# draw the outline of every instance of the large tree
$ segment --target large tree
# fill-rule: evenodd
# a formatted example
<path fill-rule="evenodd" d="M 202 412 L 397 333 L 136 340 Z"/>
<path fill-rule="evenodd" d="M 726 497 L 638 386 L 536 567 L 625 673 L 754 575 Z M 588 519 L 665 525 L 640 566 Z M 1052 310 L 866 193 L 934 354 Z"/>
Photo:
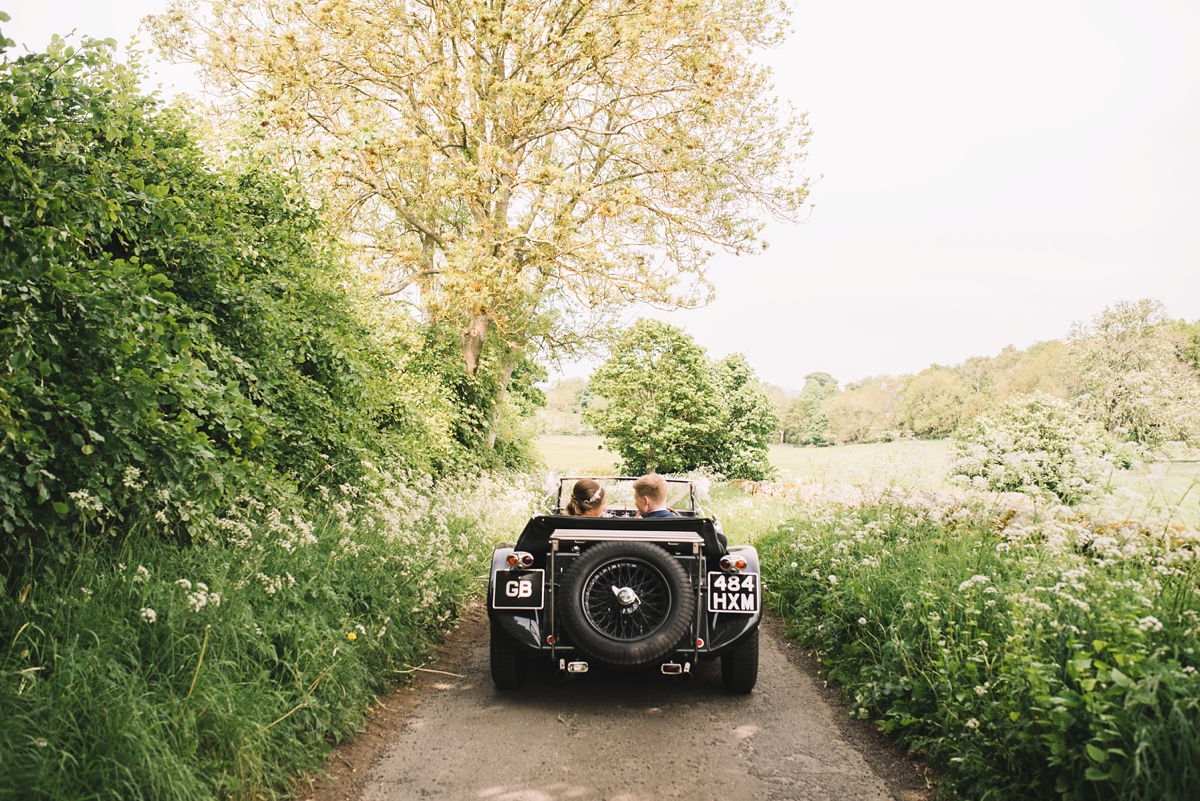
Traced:
<path fill-rule="evenodd" d="M 1200 435 L 1200 377 L 1187 361 L 1186 345 L 1159 301 L 1146 299 L 1134 303 L 1119 302 L 1096 316 L 1090 325 L 1076 324 L 1072 330 L 1069 343 L 1082 375 L 1082 391 L 1077 400 L 1084 409 L 1112 435 L 1154 446 L 1173 440 L 1195 441 Z"/>
<path fill-rule="evenodd" d="M 757 380 L 745 357 L 736 353 L 714 364 L 684 330 L 663 322 L 643 319 L 626 331 L 614 347 L 612 356 L 591 376 L 590 389 L 607 403 L 593 405 L 584 411 L 584 419 L 606 438 L 606 446 L 622 456 L 624 470 L 633 473 L 647 472 L 680 473 L 705 467 L 732 478 L 764 479 L 774 474 L 767 458 L 769 437 L 779 424 L 774 405 Z"/>
<path fill-rule="evenodd" d="M 220 112 L 255 120 L 259 134 L 277 153 L 326 189 L 384 293 L 407 293 L 425 315 L 461 326 L 463 359 L 472 374 L 484 363 L 496 365 L 503 386 L 522 352 L 536 344 L 561 351 L 579 347 L 612 311 L 635 300 L 679 308 L 705 304 L 712 294 L 703 272 L 714 247 L 741 254 L 759 250 L 763 212 L 788 221 L 800 215 L 809 184 L 796 173 L 809 134 L 804 120 L 772 98 L 768 71 L 754 61 L 754 50 L 780 42 L 786 25 L 786 5 L 753 0 L 293 0 L 173 0 L 166 14 L 150 20 L 155 41 L 168 56 L 197 64 Z M 482 358 L 491 347 L 499 358 Z"/>
<path fill-rule="evenodd" d="M 829 423 L 821 409 L 823 402 L 839 393 L 838 382 L 830 374 L 823 372 L 813 372 L 805 376 L 805 383 L 799 395 L 791 401 L 785 412 L 783 422 L 785 440 L 790 443 L 800 445 L 830 445 Z"/>

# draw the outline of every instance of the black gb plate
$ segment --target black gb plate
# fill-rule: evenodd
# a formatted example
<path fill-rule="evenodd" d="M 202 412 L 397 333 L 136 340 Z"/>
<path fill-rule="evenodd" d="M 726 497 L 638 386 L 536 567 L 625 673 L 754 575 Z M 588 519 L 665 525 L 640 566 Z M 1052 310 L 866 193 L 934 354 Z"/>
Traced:
<path fill-rule="evenodd" d="M 492 608 L 497 609 L 539 610 L 543 608 L 544 569 L 527 569 L 525 570 L 496 570 L 493 588 Z"/>
<path fill-rule="evenodd" d="M 745 574 L 718 572 L 708 572 L 708 598 L 707 607 L 709 612 L 719 612 L 741 614 L 753 614 L 759 611 L 759 574 Z"/>

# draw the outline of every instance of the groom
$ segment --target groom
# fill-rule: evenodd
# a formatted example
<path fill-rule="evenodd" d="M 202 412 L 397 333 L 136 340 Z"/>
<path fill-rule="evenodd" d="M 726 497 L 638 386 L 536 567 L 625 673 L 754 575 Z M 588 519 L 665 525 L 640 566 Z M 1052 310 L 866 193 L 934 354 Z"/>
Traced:
<path fill-rule="evenodd" d="M 640 517 L 648 519 L 655 518 L 679 518 L 678 514 L 666 507 L 667 483 L 661 476 L 655 473 L 650 473 L 639 478 L 633 482 L 634 500 Z"/>

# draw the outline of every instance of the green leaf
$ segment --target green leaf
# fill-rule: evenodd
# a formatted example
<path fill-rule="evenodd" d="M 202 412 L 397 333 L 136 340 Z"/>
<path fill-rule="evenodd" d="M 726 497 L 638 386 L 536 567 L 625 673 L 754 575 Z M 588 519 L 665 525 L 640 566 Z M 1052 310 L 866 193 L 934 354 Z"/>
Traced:
<path fill-rule="evenodd" d="M 1103 750 L 1089 743 L 1085 747 L 1088 755 L 1094 762 L 1101 763 L 1107 762 L 1109 755 Z"/>
<path fill-rule="evenodd" d="M 57 501 L 53 503 L 53 507 L 56 512 L 61 515 L 67 515 L 69 511 L 68 507 L 65 503 Z"/>
<path fill-rule="evenodd" d="M 1088 767 L 1085 772 L 1085 776 L 1088 780 L 1095 781 L 1108 781 L 1110 777 L 1108 773 L 1093 767 Z"/>

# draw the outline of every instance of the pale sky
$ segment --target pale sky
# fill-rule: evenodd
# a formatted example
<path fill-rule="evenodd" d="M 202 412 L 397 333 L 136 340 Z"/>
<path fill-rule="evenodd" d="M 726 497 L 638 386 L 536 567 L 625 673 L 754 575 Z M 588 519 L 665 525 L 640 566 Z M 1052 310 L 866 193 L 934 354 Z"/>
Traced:
<path fill-rule="evenodd" d="M 764 256 L 714 259 L 711 272 L 719 298 L 707 309 L 669 314 L 716 357 L 743 351 L 766 381 L 799 389 L 807 372 L 825 370 L 844 382 L 882 373 L 899 374 L 1064 336 L 1073 321 L 1085 320 L 1117 300 L 1160 299 L 1174 317 L 1200 317 L 1200 2 L 1071 2 L 1011 0 L 1001 3 L 799 0 L 794 7 L 794 35 L 769 55 L 779 95 L 809 116 L 814 132 L 806 172 L 824 176 L 810 196 L 817 208 L 803 226 L 768 226 L 771 248 Z M 42 0 L 33 7 L 9 9 L 14 21 L 0 26 L 8 37 L 39 50 L 53 33 L 70 30 L 127 41 L 142 16 L 162 10 L 166 0 L 97 3 L 77 0 Z M 575 364 L 566 374 L 587 374 L 589 367 Z"/>

